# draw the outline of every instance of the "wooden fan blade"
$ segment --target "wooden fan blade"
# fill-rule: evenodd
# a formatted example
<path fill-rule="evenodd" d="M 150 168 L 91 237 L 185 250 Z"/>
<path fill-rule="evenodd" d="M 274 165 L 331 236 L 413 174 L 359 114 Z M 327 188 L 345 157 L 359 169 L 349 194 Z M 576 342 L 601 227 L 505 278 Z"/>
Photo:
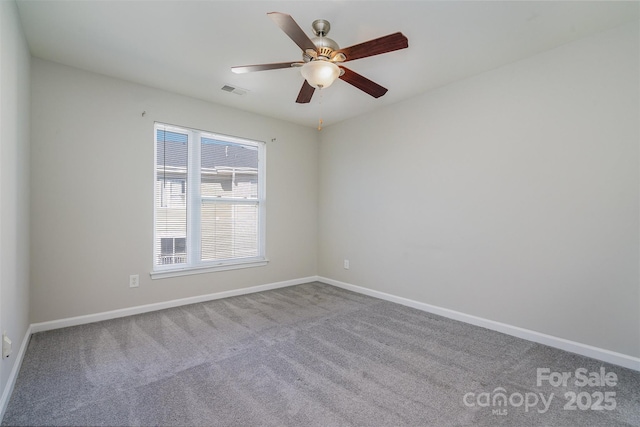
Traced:
<path fill-rule="evenodd" d="M 297 64 L 304 64 L 301 62 L 287 62 L 283 63 L 259 64 L 255 65 L 239 66 L 233 67 L 231 68 L 232 72 L 239 74 L 241 73 L 245 73 L 259 71 L 271 70 L 276 69 L 289 68 L 293 67 Z"/>
<path fill-rule="evenodd" d="M 351 70 L 344 67 L 339 67 L 345 72 L 339 77 L 344 81 L 367 93 L 375 98 L 378 98 L 384 95 L 387 91 L 389 90 L 385 88 L 361 75 Z"/>
<path fill-rule="evenodd" d="M 390 52 L 397 50 L 403 49 L 408 47 L 408 40 L 402 33 L 399 32 L 392 34 L 338 50 L 337 53 L 341 53 L 345 55 L 346 58 L 344 62 Z"/>
<path fill-rule="evenodd" d="M 278 12 L 271 12 L 267 14 L 304 52 L 308 49 L 315 51 L 316 47 L 315 45 L 290 15 Z"/>
<path fill-rule="evenodd" d="M 296 100 L 296 103 L 308 103 L 310 102 L 315 90 L 315 88 L 313 87 L 305 80 Z"/>

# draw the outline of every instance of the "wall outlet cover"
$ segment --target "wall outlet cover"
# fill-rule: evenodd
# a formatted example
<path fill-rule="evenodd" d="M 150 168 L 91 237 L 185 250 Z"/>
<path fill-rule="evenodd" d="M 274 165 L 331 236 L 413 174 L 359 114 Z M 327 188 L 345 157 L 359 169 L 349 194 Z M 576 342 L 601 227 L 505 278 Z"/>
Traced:
<path fill-rule="evenodd" d="M 137 275 L 130 275 L 129 286 L 129 287 L 133 288 L 134 287 L 139 287 L 139 275 L 135 274 Z"/>
<path fill-rule="evenodd" d="M 8 358 L 10 355 L 12 351 L 12 343 L 10 339 L 6 336 L 6 333 L 3 334 L 2 345 L 2 354 L 3 358 Z"/>

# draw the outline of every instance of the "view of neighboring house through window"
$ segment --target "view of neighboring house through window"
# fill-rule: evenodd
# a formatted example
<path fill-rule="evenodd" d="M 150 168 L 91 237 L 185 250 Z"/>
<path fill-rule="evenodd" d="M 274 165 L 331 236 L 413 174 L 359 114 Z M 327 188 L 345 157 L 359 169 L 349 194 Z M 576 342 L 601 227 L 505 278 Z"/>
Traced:
<path fill-rule="evenodd" d="M 157 123 L 155 127 L 155 213 L 154 236 L 154 271 L 223 267 L 264 262 L 264 143 Z"/>
<path fill-rule="evenodd" d="M 161 255 L 160 264 L 180 264 L 186 262 L 186 237 L 160 237 L 161 249 Z"/>

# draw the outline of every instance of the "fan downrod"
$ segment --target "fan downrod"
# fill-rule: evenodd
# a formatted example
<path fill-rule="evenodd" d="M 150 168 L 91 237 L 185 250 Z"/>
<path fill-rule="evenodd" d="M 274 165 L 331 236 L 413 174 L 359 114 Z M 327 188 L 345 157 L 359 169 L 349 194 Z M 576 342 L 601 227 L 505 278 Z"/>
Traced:
<path fill-rule="evenodd" d="M 312 27 L 313 31 L 316 36 L 319 37 L 326 37 L 330 30 L 330 23 L 326 20 L 322 19 L 318 19 L 314 21 L 313 20 Z"/>

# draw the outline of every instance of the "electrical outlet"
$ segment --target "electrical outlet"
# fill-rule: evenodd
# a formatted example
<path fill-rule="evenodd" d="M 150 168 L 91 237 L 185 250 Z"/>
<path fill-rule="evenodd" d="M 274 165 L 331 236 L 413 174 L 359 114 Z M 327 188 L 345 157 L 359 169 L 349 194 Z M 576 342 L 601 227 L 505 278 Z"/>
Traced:
<path fill-rule="evenodd" d="M 350 263 L 348 259 L 345 259 L 344 262 L 344 269 L 349 269 L 350 267 Z"/>
<path fill-rule="evenodd" d="M 130 275 L 129 284 L 129 286 L 130 288 L 139 287 L 139 275 L 135 274 L 137 275 Z"/>
<path fill-rule="evenodd" d="M 2 341 L 2 354 L 3 358 L 8 358 L 10 355 L 12 351 L 12 343 L 10 339 L 6 336 L 6 330 L 3 334 Z"/>

